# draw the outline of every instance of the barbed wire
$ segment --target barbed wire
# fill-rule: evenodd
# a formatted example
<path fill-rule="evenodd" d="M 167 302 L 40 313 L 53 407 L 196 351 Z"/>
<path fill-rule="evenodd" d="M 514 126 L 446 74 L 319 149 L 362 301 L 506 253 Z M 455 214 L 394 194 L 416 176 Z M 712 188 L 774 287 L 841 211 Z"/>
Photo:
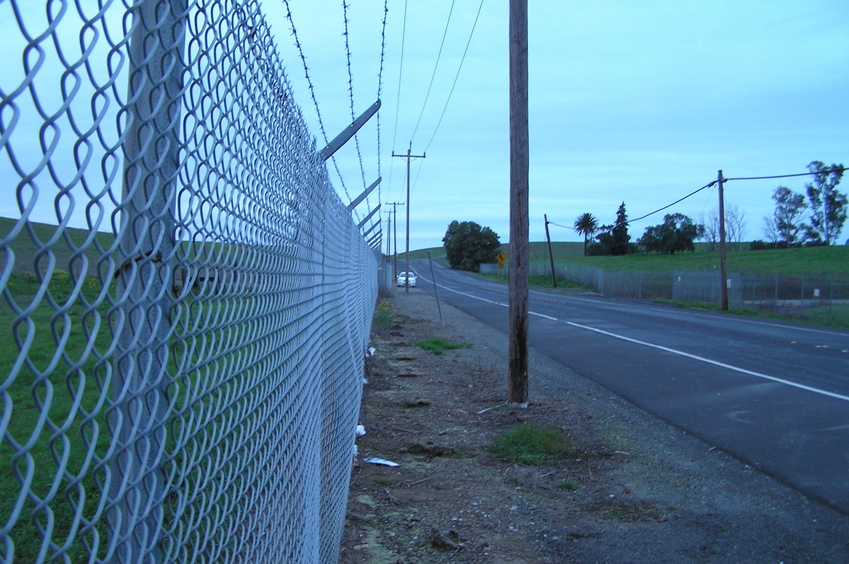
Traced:
<path fill-rule="evenodd" d="M 325 144 L 329 141 L 323 121 L 320 109 L 304 52 L 297 32 L 289 2 L 289 0 L 282 0 L 286 9 L 286 17 L 290 25 L 290 29 L 294 39 L 295 45 L 299 54 L 310 94 L 316 113 L 321 133 Z M 348 202 L 352 201 L 335 157 L 334 155 L 331 160 Z M 354 209 L 354 216 L 359 219 L 357 212 Z"/>
<path fill-rule="evenodd" d="M 352 58 L 349 37 L 349 26 L 348 9 L 349 5 L 346 0 L 342 0 L 344 26 L 344 30 L 343 34 L 346 56 L 348 80 L 348 89 L 350 105 L 351 121 L 355 121 L 357 117 L 355 108 L 355 104 L 353 88 L 353 76 L 351 60 Z M 359 142 L 359 136 L 355 133 L 354 139 L 362 180 L 363 188 L 364 192 L 368 186 L 365 176 L 362 154 Z M 367 208 L 371 208 L 366 197 Z"/>
<path fill-rule="evenodd" d="M 384 13 L 381 30 L 381 41 L 380 64 L 378 76 L 378 80 L 377 99 L 380 100 L 382 95 L 383 74 L 385 61 L 386 31 L 387 20 L 389 11 L 388 6 L 388 0 L 384 0 Z M 378 176 L 382 178 L 381 151 L 381 131 L 380 112 L 377 112 L 376 118 L 377 120 L 377 160 Z M 381 187 L 378 184 L 378 199 L 382 202 Z"/>

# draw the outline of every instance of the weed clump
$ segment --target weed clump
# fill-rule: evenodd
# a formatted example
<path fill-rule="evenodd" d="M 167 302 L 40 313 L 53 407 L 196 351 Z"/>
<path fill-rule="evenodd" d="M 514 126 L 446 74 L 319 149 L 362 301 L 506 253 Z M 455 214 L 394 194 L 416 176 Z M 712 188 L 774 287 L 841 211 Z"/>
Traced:
<path fill-rule="evenodd" d="M 499 437 L 490 448 L 491 452 L 506 460 L 523 465 L 540 465 L 570 455 L 572 451 L 572 446 L 565 435 L 558 430 L 536 425 L 519 425 L 511 429 Z"/>
<path fill-rule="evenodd" d="M 429 338 L 418 341 L 414 341 L 414 344 L 425 350 L 430 352 L 435 355 L 441 355 L 446 350 L 452 350 L 464 348 L 471 348 L 473 345 L 466 343 L 455 343 L 442 338 Z"/>
<path fill-rule="evenodd" d="M 391 309 L 391 306 L 387 300 L 381 300 L 376 307 L 373 316 L 373 323 L 381 327 L 390 327 L 394 322 L 394 316 Z"/>

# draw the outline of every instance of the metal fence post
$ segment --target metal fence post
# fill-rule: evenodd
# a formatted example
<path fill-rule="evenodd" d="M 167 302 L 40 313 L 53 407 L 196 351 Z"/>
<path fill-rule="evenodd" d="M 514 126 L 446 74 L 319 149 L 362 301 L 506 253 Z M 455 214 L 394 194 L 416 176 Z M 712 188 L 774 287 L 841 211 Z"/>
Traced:
<path fill-rule="evenodd" d="M 169 341 L 173 335 L 171 316 L 172 267 L 175 242 L 176 182 L 179 169 L 179 131 L 181 118 L 187 0 L 141 0 L 131 9 L 132 27 L 129 48 L 129 88 L 123 142 L 124 163 L 123 194 L 120 207 L 120 262 L 117 273 L 117 347 L 112 386 L 113 406 L 109 415 L 111 431 L 117 440 L 109 483 L 110 559 L 121 562 L 163 561 L 161 543 L 166 493 L 166 424 L 170 409 L 168 394 Z"/>
<path fill-rule="evenodd" d="M 638 280 L 638 299 L 642 299 L 643 276 L 641 269 L 638 274 L 639 279 Z"/>

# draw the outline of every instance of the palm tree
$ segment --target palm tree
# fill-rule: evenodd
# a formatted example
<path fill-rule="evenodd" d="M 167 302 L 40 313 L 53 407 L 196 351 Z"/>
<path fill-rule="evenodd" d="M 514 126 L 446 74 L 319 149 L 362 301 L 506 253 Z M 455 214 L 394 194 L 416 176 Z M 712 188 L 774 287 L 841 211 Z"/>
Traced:
<path fill-rule="evenodd" d="M 598 220 L 590 213 L 584 213 L 575 220 L 574 227 L 575 231 L 579 234 L 584 234 L 584 255 L 586 257 L 589 238 L 598 230 Z"/>

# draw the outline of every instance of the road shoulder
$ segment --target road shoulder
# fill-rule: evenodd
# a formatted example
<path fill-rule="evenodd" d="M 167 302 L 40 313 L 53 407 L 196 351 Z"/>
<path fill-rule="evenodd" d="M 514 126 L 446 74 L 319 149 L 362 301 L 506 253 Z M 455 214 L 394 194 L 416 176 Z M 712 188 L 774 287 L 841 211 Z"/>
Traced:
<path fill-rule="evenodd" d="M 367 434 L 358 439 L 359 455 L 352 477 L 341 562 L 732 562 L 849 562 L 849 519 L 733 458 L 664 423 L 535 351 L 531 351 L 531 406 L 524 411 L 499 407 L 506 395 L 506 335 L 443 303 L 444 327 L 440 323 L 434 298 L 412 288 L 409 294 L 394 292 L 390 301 L 396 322 L 372 334 L 376 355 L 369 359 L 361 418 Z M 569 457 L 548 465 L 528 467 L 507 463 L 488 450 L 497 437 L 513 426 L 535 424 L 563 431 L 575 447 Z M 435 355 L 414 344 L 432 336 L 472 346 Z M 364 462 L 372 456 L 398 463 L 396 468 Z"/>

